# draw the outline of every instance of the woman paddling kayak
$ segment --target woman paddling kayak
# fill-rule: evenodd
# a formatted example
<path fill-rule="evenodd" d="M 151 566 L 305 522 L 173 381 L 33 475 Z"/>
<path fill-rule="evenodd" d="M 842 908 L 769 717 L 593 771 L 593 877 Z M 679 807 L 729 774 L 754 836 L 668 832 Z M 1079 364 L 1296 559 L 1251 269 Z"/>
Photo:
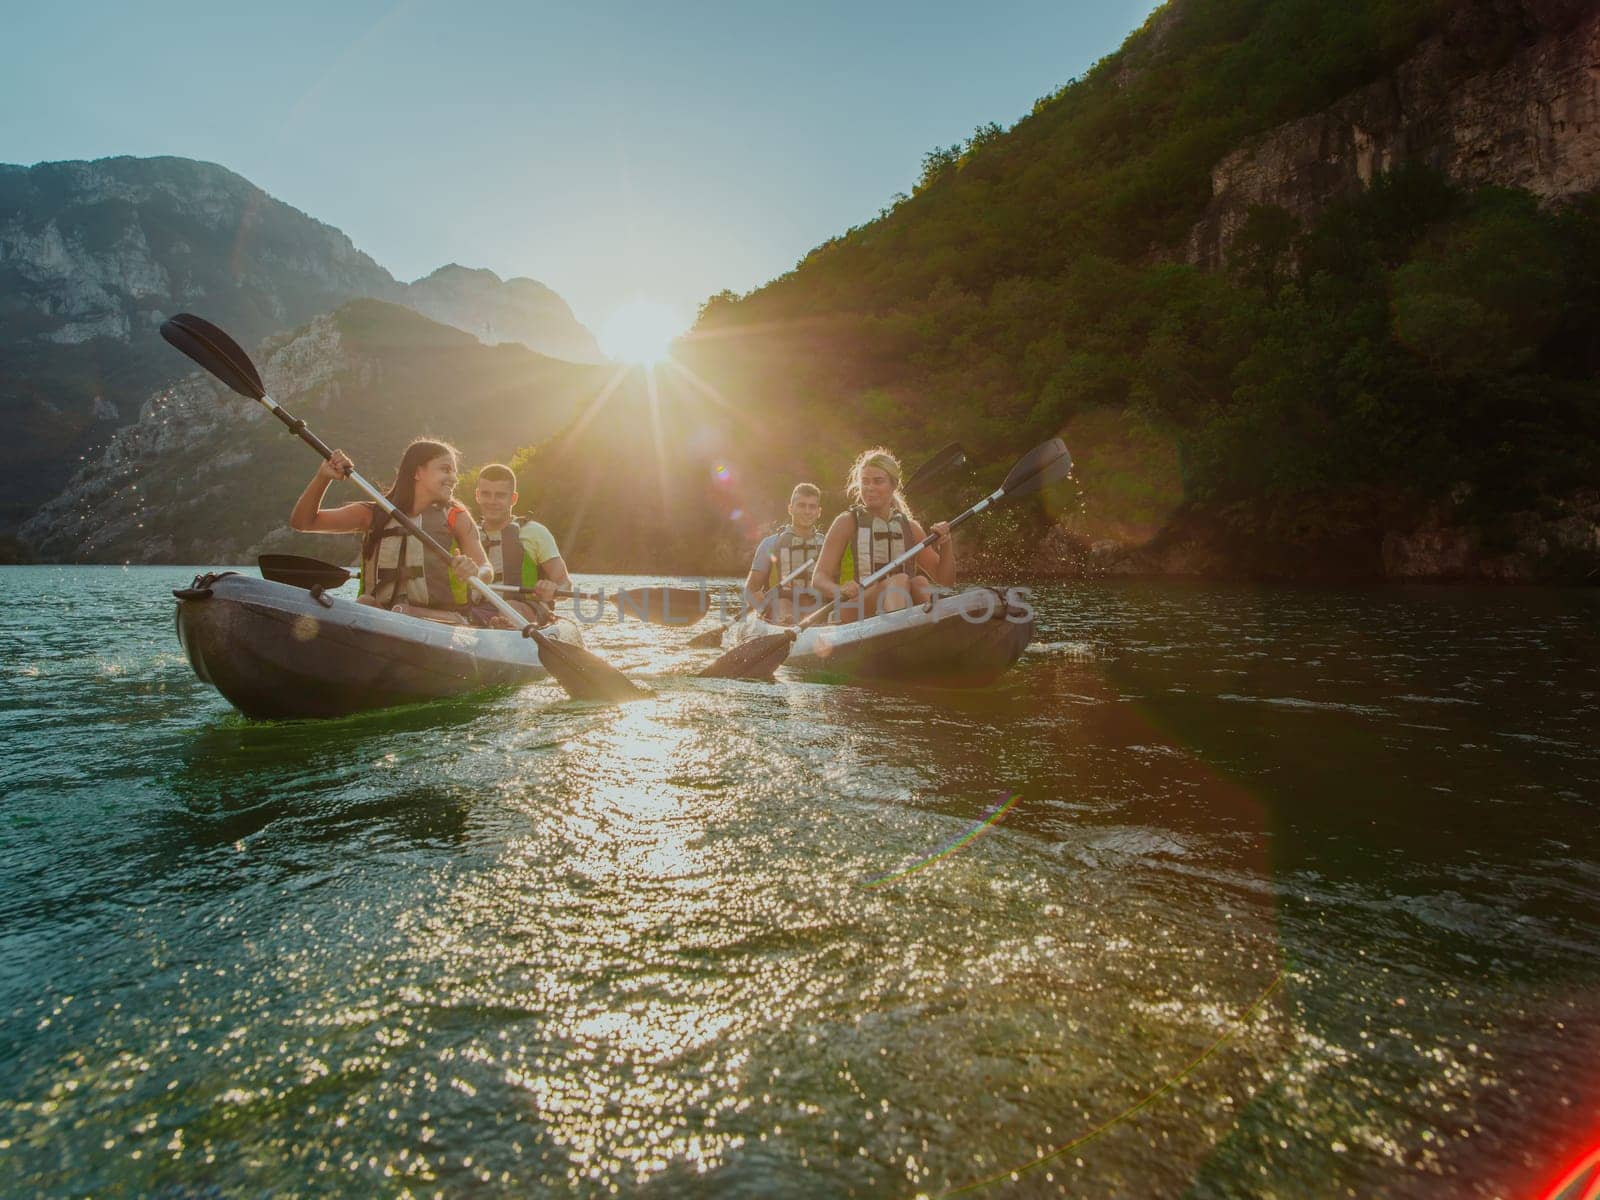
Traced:
<path fill-rule="evenodd" d="M 837 599 L 837 621 L 847 623 L 930 600 L 934 585 L 953 586 L 955 575 L 955 556 L 948 523 L 936 523 L 927 531 L 939 536 L 935 546 L 927 547 L 901 571 L 890 575 L 863 591 L 858 582 L 889 563 L 927 536 L 898 488 L 902 477 L 900 463 L 883 447 L 863 451 L 852 466 L 846 489 L 851 505 L 835 519 L 829 529 L 813 571 L 811 587 L 828 599 Z M 919 568 L 933 580 L 916 575 Z"/>
<path fill-rule="evenodd" d="M 412 517 L 434 539 L 454 551 L 450 567 L 427 555 L 421 543 L 388 518 L 375 502 L 353 502 L 324 510 L 320 504 L 330 484 L 350 472 L 351 460 L 339 449 L 323 462 L 297 501 L 290 515 L 290 526 L 300 532 L 364 534 L 361 557 L 361 592 L 357 602 L 446 623 L 465 624 L 469 594 L 465 581 L 475 574 L 486 581 L 493 576 L 476 526 L 466 508 L 452 498 L 459 470 L 457 450 L 446 443 L 418 438 L 406 448 L 387 498 L 396 508 Z"/>

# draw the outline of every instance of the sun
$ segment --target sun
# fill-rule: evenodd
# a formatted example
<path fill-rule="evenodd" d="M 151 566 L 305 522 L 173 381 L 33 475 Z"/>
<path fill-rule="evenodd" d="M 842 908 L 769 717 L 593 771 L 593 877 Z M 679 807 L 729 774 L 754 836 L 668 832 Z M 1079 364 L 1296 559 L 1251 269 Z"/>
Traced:
<path fill-rule="evenodd" d="M 599 334 L 600 345 L 610 357 L 621 362 L 652 366 L 666 358 L 672 340 L 684 331 L 684 321 L 672 308 L 661 302 L 640 297 L 624 303 L 607 318 Z"/>

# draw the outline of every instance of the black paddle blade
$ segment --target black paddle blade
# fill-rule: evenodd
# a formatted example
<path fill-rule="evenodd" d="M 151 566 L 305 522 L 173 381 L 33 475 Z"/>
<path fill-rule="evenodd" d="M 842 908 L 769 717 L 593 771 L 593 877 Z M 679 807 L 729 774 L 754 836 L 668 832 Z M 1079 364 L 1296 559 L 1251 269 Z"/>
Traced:
<path fill-rule="evenodd" d="M 348 570 L 313 558 L 281 554 L 264 554 L 257 559 L 263 579 L 306 589 L 319 586 L 325 590 L 340 587 L 352 577 Z"/>
<path fill-rule="evenodd" d="M 720 647 L 724 633 L 729 626 L 723 625 L 718 625 L 697 635 L 688 642 L 688 646 L 694 648 L 715 648 Z"/>
<path fill-rule="evenodd" d="M 571 698 L 580 700 L 610 702 L 634 699 L 651 694 L 627 679 L 622 673 L 582 647 L 548 637 L 530 625 L 523 631 L 538 644 L 540 661 Z"/>
<path fill-rule="evenodd" d="M 619 618 L 625 620 L 631 617 L 655 624 L 680 627 L 695 624 L 705 616 L 710 607 L 710 597 L 705 589 L 656 586 L 629 589 L 616 592 L 613 597 L 617 605 Z"/>
<path fill-rule="evenodd" d="M 727 651 L 706 668 L 697 673 L 701 678 L 769 679 L 788 657 L 793 643 L 798 635 L 795 630 L 786 630 L 780 633 L 752 638 Z"/>
<path fill-rule="evenodd" d="M 939 474 L 962 465 L 966 462 L 965 451 L 959 443 L 951 443 L 939 451 L 914 472 L 902 485 L 902 490 L 909 491 Z"/>
<path fill-rule="evenodd" d="M 1008 499 L 1030 495 L 1065 478 L 1071 471 L 1072 459 L 1064 443 L 1060 438 L 1054 438 L 1034 449 L 1014 466 L 1001 487 Z"/>
<path fill-rule="evenodd" d="M 165 321 L 160 328 L 161 336 L 177 349 L 237 393 L 258 401 L 267 395 L 256 367 L 247 355 L 228 334 L 209 322 L 192 314 L 180 313 Z"/>

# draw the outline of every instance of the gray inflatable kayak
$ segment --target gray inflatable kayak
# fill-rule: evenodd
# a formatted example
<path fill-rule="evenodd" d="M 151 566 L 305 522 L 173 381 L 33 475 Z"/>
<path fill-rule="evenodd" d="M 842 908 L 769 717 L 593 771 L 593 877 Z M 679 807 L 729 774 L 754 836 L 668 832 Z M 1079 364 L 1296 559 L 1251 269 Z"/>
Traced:
<path fill-rule="evenodd" d="M 452 697 L 546 679 L 536 643 L 515 631 L 451 626 L 361 605 L 347 598 L 232 573 L 198 576 L 191 587 L 175 590 L 177 635 L 198 678 L 214 687 L 247 717 L 272 719 L 340 716 L 367 710 Z M 549 637 L 582 645 L 577 623 L 563 619 L 542 631 Z"/>
<path fill-rule="evenodd" d="M 783 668 L 812 678 L 872 680 L 951 688 L 984 687 L 994 682 L 1017 661 L 1034 635 L 1033 610 L 1015 594 L 991 589 L 973 589 L 918 606 L 848 624 L 824 624 L 799 632 Z M 752 613 L 732 627 L 723 639 L 728 649 L 751 638 L 784 631 Z"/>

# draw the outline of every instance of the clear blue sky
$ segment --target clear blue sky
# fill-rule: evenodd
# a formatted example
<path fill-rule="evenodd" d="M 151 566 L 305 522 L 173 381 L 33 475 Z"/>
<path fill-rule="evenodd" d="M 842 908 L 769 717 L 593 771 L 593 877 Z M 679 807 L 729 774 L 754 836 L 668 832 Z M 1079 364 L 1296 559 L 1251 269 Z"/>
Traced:
<path fill-rule="evenodd" d="M 874 215 L 898 191 L 910 191 L 925 150 L 962 139 L 979 122 L 1013 123 L 1044 95 L 1112 50 L 1157 7 L 1155 0 L 943 2 L 544 3 L 330 0 L 265 3 L 0 3 L 8 60 L 0 79 L 0 161 L 19 163 L 120 154 L 177 155 L 219 162 L 312 216 L 337 226 L 400 279 L 416 278 L 450 261 L 538 279 L 560 291 L 592 329 L 637 293 L 691 313 L 702 298 L 725 287 L 744 292 L 787 270 L 814 245 Z"/>

